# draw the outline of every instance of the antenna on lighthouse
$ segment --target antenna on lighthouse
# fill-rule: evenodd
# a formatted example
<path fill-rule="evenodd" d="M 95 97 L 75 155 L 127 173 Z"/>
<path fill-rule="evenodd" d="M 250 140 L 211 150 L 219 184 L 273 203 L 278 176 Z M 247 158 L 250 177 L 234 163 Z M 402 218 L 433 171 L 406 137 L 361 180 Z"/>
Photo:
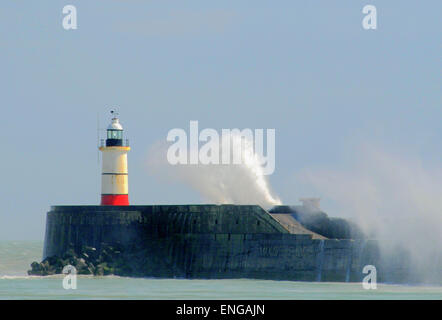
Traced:
<path fill-rule="evenodd" d="M 99 116 L 99 112 L 97 112 L 97 142 L 98 146 L 97 151 L 97 164 L 99 167 L 100 154 L 99 149 L 98 149 L 100 145 L 100 127 Z"/>

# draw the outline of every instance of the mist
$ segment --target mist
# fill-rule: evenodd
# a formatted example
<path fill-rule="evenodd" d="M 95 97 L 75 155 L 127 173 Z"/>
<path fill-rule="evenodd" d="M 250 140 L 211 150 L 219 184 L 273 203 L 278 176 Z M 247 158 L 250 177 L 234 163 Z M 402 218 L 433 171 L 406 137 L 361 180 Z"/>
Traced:
<path fill-rule="evenodd" d="M 396 154 L 384 149 L 372 146 L 366 146 L 355 150 L 351 165 L 343 169 L 321 168 L 307 168 L 294 176 L 297 181 L 314 188 L 323 199 L 333 203 L 336 209 L 333 215 L 349 218 L 357 223 L 365 232 L 371 238 L 379 240 L 381 250 L 385 256 L 393 254 L 399 248 L 405 249 L 409 254 L 414 271 L 420 274 L 420 279 L 424 281 L 436 277 L 441 277 L 442 259 L 442 169 L 438 167 L 426 167 L 419 158 L 413 158 Z"/>

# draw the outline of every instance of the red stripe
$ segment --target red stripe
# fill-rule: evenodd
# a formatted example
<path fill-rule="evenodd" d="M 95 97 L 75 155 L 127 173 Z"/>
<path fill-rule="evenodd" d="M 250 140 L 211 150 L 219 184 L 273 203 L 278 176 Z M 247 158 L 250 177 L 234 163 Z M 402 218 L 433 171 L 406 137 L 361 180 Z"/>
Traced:
<path fill-rule="evenodd" d="M 101 205 L 129 205 L 129 200 L 128 195 L 102 195 L 101 198 Z"/>

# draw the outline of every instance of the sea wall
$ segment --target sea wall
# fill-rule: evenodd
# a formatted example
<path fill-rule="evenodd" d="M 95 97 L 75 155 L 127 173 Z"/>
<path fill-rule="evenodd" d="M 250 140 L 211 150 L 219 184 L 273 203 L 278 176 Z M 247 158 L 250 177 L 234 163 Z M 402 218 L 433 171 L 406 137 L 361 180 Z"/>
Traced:
<path fill-rule="evenodd" d="M 212 205 L 157 205 L 150 206 L 53 206 L 47 214 L 44 257 L 61 256 L 72 246 L 77 252 L 84 246 L 95 247 L 99 253 L 103 245 L 116 245 L 138 253 L 128 263 L 136 266 L 143 276 L 197 278 L 245 278 L 318 281 L 362 281 L 362 267 L 369 264 L 379 265 L 379 253 L 375 241 L 359 240 L 328 240 L 314 239 L 308 234 L 291 234 L 268 213 L 258 206 Z M 378 280 L 382 281 L 382 267 L 378 272 Z"/>
<path fill-rule="evenodd" d="M 221 234 L 287 233 L 289 232 L 259 206 L 244 205 L 240 206 L 229 205 L 155 205 L 153 206 L 53 206 L 47 214 L 44 253 L 44 257 L 61 254 L 72 244 L 78 248 L 85 244 L 99 248 L 102 242 L 111 243 L 119 242 L 123 244 L 129 244 L 139 242 L 145 236 L 153 238 L 167 238 L 175 234 L 202 234 L 206 233 Z"/>

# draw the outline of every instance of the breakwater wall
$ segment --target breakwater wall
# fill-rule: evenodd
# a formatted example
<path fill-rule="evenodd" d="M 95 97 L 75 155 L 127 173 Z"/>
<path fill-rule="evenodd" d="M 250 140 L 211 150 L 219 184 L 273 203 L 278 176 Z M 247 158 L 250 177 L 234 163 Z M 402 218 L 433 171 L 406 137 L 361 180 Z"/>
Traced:
<path fill-rule="evenodd" d="M 361 271 L 365 265 L 381 265 L 379 250 L 375 241 L 357 240 L 313 239 L 311 234 L 293 234 L 259 206 L 249 205 L 154 205 L 150 206 L 53 206 L 47 215 L 43 258 L 62 255 L 71 247 L 78 251 L 84 246 L 94 247 L 99 252 L 104 245 L 116 245 L 138 253 L 133 261 L 124 261 L 129 265 L 134 264 L 144 277 L 217 278 L 245 278 L 312 281 L 361 281 L 364 276 Z M 378 271 L 378 281 L 382 281 L 384 274 L 381 266 Z"/>

